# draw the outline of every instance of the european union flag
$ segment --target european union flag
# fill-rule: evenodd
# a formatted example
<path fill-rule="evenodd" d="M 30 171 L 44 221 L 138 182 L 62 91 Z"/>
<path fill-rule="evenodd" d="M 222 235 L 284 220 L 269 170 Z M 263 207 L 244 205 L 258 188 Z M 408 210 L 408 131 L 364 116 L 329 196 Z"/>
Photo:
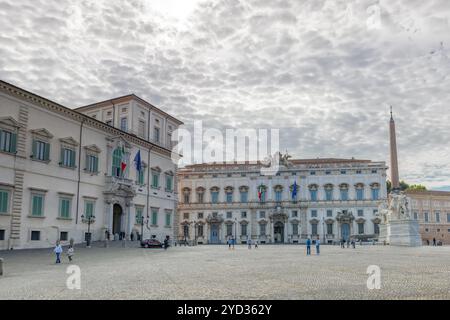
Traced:
<path fill-rule="evenodd" d="M 142 168 L 142 164 L 141 159 L 140 151 L 139 149 L 134 159 L 134 163 L 135 161 L 137 171 L 140 172 Z"/>
<path fill-rule="evenodd" d="M 295 180 L 292 190 L 292 199 L 295 200 L 297 195 L 297 184 Z"/>

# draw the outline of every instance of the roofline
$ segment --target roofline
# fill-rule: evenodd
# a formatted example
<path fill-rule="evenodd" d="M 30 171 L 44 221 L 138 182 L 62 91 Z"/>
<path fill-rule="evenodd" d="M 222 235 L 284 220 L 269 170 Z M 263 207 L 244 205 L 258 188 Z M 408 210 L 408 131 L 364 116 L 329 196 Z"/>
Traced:
<path fill-rule="evenodd" d="M 87 105 L 76 108 L 74 110 L 80 111 L 85 110 L 91 108 L 97 107 L 102 105 L 106 105 L 110 103 L 114 103 L 114 101 L 124 99 L 133 99 L 138 101 L 142 103 L 151 109 L 155 109 L 175 122 L 179 125 L 185 124 L 182 121 L 167 113 L 145 100 L 136 95 L 137 94 L 132 93 L 127 95 L 117 97 L 105 100 Z"/>
<path fill-rule="evenodd" d="M 450 196 L 450 191 L 432 190 L 406 190 L 406 194 L 423 195 L 427 195 L 444 196 Z"/>
<path fill-rule="evenodd" d="M 84 120 L 88 120 L 99 125 L 99 127 L 105 126 L 109 129 L 118 133 L 124 135 L 130 139 L 128 140 L 136 139 L 141 142 L 142 142 L 151 146 L 150 150 L 151 149 L 157 148 L 164 150 L 170 156 L 172 151 L 164 147 L 151 142 L 141 138 L 136 135 L 131 134 L 118 128 L 108 125 L 103 122 L 93 118 L 85 114 L 64 106 L 60 104 L 48 99 L 16 86 L 10 83 L 0 79 L 0 84 L 11 87 L 14 89 L 22 92 L 33 97 L 35 97 L 42 100 L 48 104 L 54 105 L 60 108 L 64 109 L 69 112 L 71 112 L 80 118 Z"/>

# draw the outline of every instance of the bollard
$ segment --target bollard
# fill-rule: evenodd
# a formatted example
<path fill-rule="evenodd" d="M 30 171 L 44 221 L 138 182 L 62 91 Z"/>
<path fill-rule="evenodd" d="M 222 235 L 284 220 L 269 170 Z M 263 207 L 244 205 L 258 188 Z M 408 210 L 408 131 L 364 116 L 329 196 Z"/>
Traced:
<path fill-rule="evenodd" d="M 0 258 L 0 276 L 3 276 L 3 260 L 4 262 L 3 258 Z"/>

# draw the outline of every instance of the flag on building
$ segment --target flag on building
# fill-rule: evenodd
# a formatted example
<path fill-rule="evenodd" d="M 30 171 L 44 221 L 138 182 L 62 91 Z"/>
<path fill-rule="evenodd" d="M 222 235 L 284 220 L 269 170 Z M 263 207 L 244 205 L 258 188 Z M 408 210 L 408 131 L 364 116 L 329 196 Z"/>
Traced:
<path fill-rule="evenodd" d="M 141 156 L 140 151 L 139 149 L 135 156 L 134 161 L 136 166 L 136 170 L 139 172 L 141 171 L 142 167 Z"/>
<path fill-rule="evenodd" d="M 263 185 L 261 184 L 258 189 L 258 195 L 259 201 L 261 201 L 263 192 Z"/>
<path fill-rule="evenodd" d="M 125 156 L 126 156 L 124 147 L 123 144 L 120 150 L 121 150 L 121 166 L 122 174 L 123 174 L 125 170 L 127 165 L 126 162 Z"/>
<path fill-rule="evenodd" d="M 292 188 L 292 200 L 295 200 L 297 195 L 297 185 L 296 181 L 295 181 Z"/>

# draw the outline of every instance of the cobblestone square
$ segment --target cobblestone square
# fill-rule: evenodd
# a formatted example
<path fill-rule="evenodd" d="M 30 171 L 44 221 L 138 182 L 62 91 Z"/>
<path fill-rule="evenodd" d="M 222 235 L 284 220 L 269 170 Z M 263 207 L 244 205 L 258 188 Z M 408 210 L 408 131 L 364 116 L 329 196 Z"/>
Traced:
<path fill-rule="evenodd" d="M 226 246 L 216 245 L 189 247 L 172 247 L 167 250 L 137 248 L 135 241 L 124 248 L 116 243 L 105 249 L 101 243 L 95 243 L 92 248 L 77 247 L 73 263 L 81 268 L 81 290 L 69 290 L 66 285 L 67 278 L 66 269 L 70 264 L 65 254 L 61 265 L 55 265 L 52 249 L 5 251 L 0 252 L 0 257 L 4 258 L 4 274 L 0 279 L 0 299 L 450 299 L 450 247 L 430 247 L 408 248 L 377 246 L 358 246 L 354 249 L 335 246 L 321 246 L 321 256 L 316 255 L 313 247 L 312 256 L 305 256 L 305 247 L 301 245 L 263 245 L 258 248 L 249 250 L 246 246 L 236 246 L 235 250 L 229 250 Z M 381 290 L 369 290 L 366 284 L 369 276 L 366 272 L 369 265 L 378 265 L 381 269 Z"/>

